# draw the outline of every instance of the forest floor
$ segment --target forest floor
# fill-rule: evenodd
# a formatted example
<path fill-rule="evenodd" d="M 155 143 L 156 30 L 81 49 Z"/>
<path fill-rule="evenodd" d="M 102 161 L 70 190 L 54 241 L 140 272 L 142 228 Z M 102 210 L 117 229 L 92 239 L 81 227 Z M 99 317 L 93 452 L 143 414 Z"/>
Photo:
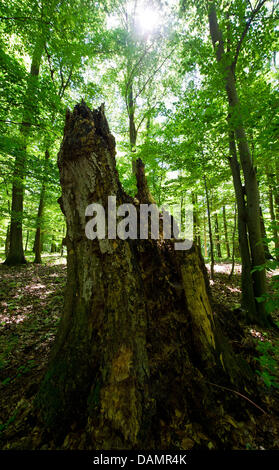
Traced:
<path fill-rule="evenodd" d="M 14 425 L 18 418 L 19 403 L 23 400 L 30 400 L 35 394 L 46 369 L 51 346 L 54 340 L 63 306 L 63 296 L 66 279 L 66 260 L 58 255 L 43 257 L 45 263 L 41 265 L 30 264 L 21 267 L 9 268 L 1 264 L 0 269 L 0 430 L 0 448 L 12 447 Z M 277 368 L 279 337 L 273 330 L 260 329 L 252 326 L 245 327 L 245 337 L 235 339 L 238 349 L 244 348 L 247 352 L 248 361 L 255 361 L 255 349 L 261 347 L 258 358 L 262 355 L 261 372 L 259 379 L 262 383 L 263 392 L 267 398 L 265 404 L 271 403 L 272 408 L 278 401 L 278 372 Z M 229 280 L 229 275 L 231 267 L 230 263 L 221 263 L 215 266 L 215 280 L 210 282 L 213 298 L 213 307 L 217 316 L 222 311 L 226 311 L 230 317 L 240 314 L 240 265 L 236 265 L 233 277 Z M 279 448 L 279 436 L 263 432 L 255 441 L 254 448 L 270 449 Z M 230 321 L 225 321 L 223 316 L 221 323 L 226 329 L 231 328 Z M 273 275 L 278 273 L 268 273 L 268 281 L 270 285 Z M 279 320 L 279 312 L 275 312 L 275 321 Z"/>

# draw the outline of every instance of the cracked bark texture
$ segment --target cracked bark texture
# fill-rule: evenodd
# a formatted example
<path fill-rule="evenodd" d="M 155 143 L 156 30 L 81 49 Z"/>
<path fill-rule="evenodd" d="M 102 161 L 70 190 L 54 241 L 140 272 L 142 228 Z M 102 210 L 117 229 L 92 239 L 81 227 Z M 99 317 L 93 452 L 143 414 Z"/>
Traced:
<path fill-rule="evenodd" d="M 126 195 L 121 186 L 116 168 L 114 136 L 110 133 L 103 106 L 92 112 L 83 102 L 76 106 L 73 112 L 67 112 L 63 140 L 58 158 L 62 193 L 60 203 L 67 222 L 67 282 L 63 314 L 47 372 L 35 400 L 35 406 L 45 432 L 64 448 L 94 449 L 169 448 L 189 448 L 189 423 L 198 422 L 201 430 L 218 441 L 218 426 L 215 421 L 220 414 L 220 405 L 215 403 L 214 390 L 207 385 L 207 380 L 221 380 L 226 383 L 240 384 L 247 372 L 233 356 L 227 343 L 220 333 L 212 310 L 206 269 L 199 250 L 195 245 L 188 252 L 174 251 L 174 240 L 108 240 L 89 240 L 85 235 L 85 209 L 91 202 L 99 202 L 106 208 L 108 196 L 116 195 L 118 207 L 121 203 L 134 202 L 138 211 L 138 201 Z M 138 198 L 142 191 L 138 185 Z M 146 182 L 143 172 L 142 181 Z"/>

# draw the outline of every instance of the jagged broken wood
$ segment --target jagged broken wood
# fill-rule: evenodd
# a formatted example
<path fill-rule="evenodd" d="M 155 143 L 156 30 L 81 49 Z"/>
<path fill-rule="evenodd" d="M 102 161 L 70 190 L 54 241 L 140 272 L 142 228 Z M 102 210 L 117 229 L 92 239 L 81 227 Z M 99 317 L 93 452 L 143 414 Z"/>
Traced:
<path fill-rule="evenodd" d="M 108 196 L 116 196 L 117 206 L 126 202 L 139 204 L 142 194 L 138 185 L 137 201 L 125 194 L 119 181 L 115 158 L 115 140 L 109 130 L 103 107 L 92 111 L 82 102 L 71 113 L 67 112 L 63 140 L 58 159 L 62 192 L 60 202 L 67 221 L 67 281 L 64 310 L 47 372 L 38 392 L 35 402 L 41 425 L 54 440 L 65 448 L 97 449 L 190 447 L 189 426 L 196 422 L 204 433 L 217 442 L 219 429 L 220 407 L 214 400 L 214 392 L 203 378 L 239 385 L 245 375 L 218 329 L 212 311 L 206 269 L 198 248 L 194 245 L 189 251 L 175 252 L 173 240 L 108 240 L 89 240 L 85 235 L 86 216 L 85 209 L 91 202 L 99 202 L 106 208 Z M 210 430 L 209 422 L 215 423 Z"/>

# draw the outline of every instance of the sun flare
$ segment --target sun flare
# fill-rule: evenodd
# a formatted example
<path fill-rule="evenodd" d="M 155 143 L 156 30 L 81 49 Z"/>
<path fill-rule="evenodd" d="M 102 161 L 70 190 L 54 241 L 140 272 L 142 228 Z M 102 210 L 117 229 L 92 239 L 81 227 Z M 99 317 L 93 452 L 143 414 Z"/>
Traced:
<path fill-rule="evenodd" d="M 137 18 L 137 25 L 141 32 L 145 33 L 149 33 L 153 31 L 158 27 L 160 20 L 159 13 L 154 9 L 146 7 L 138 11 Z"/>

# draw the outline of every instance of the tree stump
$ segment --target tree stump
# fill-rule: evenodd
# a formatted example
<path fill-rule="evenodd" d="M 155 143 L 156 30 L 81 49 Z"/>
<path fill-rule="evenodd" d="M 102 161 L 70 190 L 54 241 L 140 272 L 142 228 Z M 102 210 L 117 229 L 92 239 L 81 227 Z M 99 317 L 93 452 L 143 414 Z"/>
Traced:
<path fill-rule="evenodd" d="M 119 181 L 115 158 L 115 140 L 109 130 L 103 106 L 92 112 L 83 102 L 76 106 L 73 112 L 67 112 L 63 140 L 58 158 L 62 191 L 60 203 L 67 222 L 67 281 L 63 314 L 47 372 L 36 397 L 35 404 L 42 426 L 55 442 L 65 448 L 94 449 L 151 449 L 190 448 L 197 442 L 193 436 L 198 432 L 218 447 L 221 414 L 220 405 L 215 402 L 215 390 L 208 381 L 227 384 L 233 381 L 236 388 L 246 381 L 247 371 L 232 355 L 227 342 L 221 334 L 212 311 L 207 274 L 199 249 L 194 244 L 189 251 L 174 251 L 174 240 L 88 239 L 85 234 L 86 217 L 85 208 L 94 201 L 107 208 L 107 196 L 116 196 L 117 206 L 124 203 L 135 203 L 138 211 L 138 202 L 125 194 Z M 141 192 L 138 186 L 138 199 Z"/>

